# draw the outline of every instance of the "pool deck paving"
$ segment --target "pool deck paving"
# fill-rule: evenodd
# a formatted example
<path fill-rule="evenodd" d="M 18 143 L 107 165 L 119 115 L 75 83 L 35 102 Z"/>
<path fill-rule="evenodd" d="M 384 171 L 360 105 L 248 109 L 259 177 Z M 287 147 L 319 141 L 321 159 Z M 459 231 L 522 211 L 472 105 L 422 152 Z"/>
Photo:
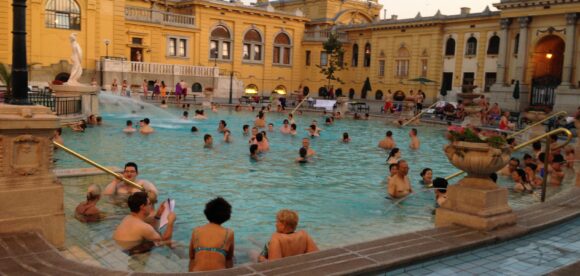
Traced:
<path fill-rule="evenodd" d="M 523 236 L 572 219 L 580 215 L 580 188 L 573 188 L 565 194 L 555 197 L 548 201 L 516 212 L 519 221 L 513 226 L 488 232 L 484 232 L 456 226 L 429 229 L 321 251 L 287 258 L 272 262 L 237 266 L 233 269 L 211 272 L 210 275 L 346 275 L 375 274 L 411 266 L 418 263 L 459 253 Z M 37 232 L 0 234 L 0 274 L 13 275 L 21 274 L 28 275 L 151 275 L 156 273 L 143 273 L 124 271 L 116 271 L 75 261 L 64 257 L 62 253 L 51 245 Z M 559 271 L 553 271 L 554 275 L 569 275 L 565 267 Z M 429 274 L 429 271 L 418 268 L 412 272 L 420 274 Z M 578 262 L 567 269 L 580 269 Z M 465 267 L 472 273 L 477 273 L 477 271 Z M 171 273 L 176 276 L 181 273 Z"/>

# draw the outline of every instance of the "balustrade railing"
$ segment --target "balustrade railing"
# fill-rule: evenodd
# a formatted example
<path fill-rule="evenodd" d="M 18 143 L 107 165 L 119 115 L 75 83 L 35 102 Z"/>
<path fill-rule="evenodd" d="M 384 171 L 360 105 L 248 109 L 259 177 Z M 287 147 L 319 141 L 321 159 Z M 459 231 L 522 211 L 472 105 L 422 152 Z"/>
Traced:
<path fill-rule="evenodd" d="M 330 30 L 316 30 L 312 31 L 306 31 L 304 34 L 303 40 L 306 41 L 325 41 L 329 38 L 330 34 L 334 31 Z M 336 32 L 339 41 L 344 42 L 348 42 L 348 38 L 347 33 L 343 32 Z"/>
<path fill-rule="evenodd" d="M 82 114 L 82 99 L 80 96 L 66 97 L 55 97 L 49 90 L 44 92 L 32 93 L 28 93 L 28 98 L 30 102 L 37 105 L 41 105 L 49 108 L 59 116 L 63 115 L 67 115 Z"/>
<path fill-rule="evenodd" d="M 195 26 L 195 18 L 194 16 L 178 14 L 174 13 L 161 11 L 138 7 L 125 7 L 125 17 L 127 20 L 144 22 L 160 24 L 178 26 L 191 27 Z"/>
<path fill-rule="evenodd" d="M 137 62 L 105 59 L 102 60 L 103 72 L 118 72 L 131 73 L 148 74 L 167 75 L 186 76 L 209 77 L 215 77 L 219 76 L 219 68 L 215 67 L 167 64 L 157 63 Z M 98 70 L 101 70 L 101 61 L 98 61 L 99 65 Z"/>

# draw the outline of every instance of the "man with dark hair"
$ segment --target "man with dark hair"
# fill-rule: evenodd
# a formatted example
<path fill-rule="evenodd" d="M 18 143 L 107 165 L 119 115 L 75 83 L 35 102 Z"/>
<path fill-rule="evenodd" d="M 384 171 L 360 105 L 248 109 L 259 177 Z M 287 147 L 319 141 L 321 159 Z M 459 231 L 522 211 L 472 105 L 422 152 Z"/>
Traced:
<path fill-rule="evenodd" d="M 392 131 L 387 131 L 386 133 L 386 137 L 382 140 L 379 142 L 378 147 L 382 148 L 383 149 L 391 149 L 397 146 L 396 145 L 396 144 L 392 137 Z"/>
<path fill-rule="evenodd" d="M 126 183 L 119 178 L 115 178 L 110 184 L 108 184 L 103 193 L 103 195 L 109 195 L 113 196 L 124 195 L 129 195 L 140 191 L 138 188 Z M 152 192 L 158 194 L 157 188 L 150 182 L 146 180 L 137 180 L 138 172 L 138 167 L 136 163 L 132 162 L 129 162 L 125 164 L 123 173 L 123 177 L 136 183 L 140 185 L 144 188 L 146 192 Z"/>
<path fill-rule="evenodd" d="M 534 153 L 533 156 L 535 159 L 538 159 L 539 155 L 542 151 L 542 146 L 540 141 L 539 141 L 532 143 L 533 153 Z"/>
<path fill-rule="evenodd" d="M 507 165 L 498 172 L 500 175 L 507 176 L 511 176 L 515 170 L 519 168 L 520 162 L 518 158 L 512 157 Z"/>
<path fill-rule="evenodd" d="M 211 135 L 209 134 L 205 134 L 204 137 L 204 148 L 212 148 L 213 146 L 213 139 Z"/>
<path fill-rule="evenodd" d="M 243 134 L 244 136 L 248 136 L 250 134 L 249 131 L 249 125 L 245 124 L 244 126 L 243 124 Z"/>
<path fill-rule="evenodd" d="M 143 121 L 143 125 L 140 129 L 140 133 L 145 134 L 149 134 L 154 132 L 154 130 L 150 125 L 149 126 L 150 122 L 149 118 L 144 118 Z"/>
<path fill-rule="evenodd" d="M 448 182 L 446 179 L 438 177 L 438 178 L 434 179 L 433 184 L 433 188 L 435 188 L 435 192 L 436 206 L 435 208 L 438 208 L 443 205 L 443 203 L 447 200 L 447 196 L 446 191 L 448 186 Z"/>
<path fill-rule="evenodd" d="M 563 170 L 563 164 L 565 161 L 564 157 L 560 154 L 555 154 L 551 163 L 548 169 L 549 173 L 549 181 L 550 185 L 555 186 L 560 186 L 565 176 L 565 172 Z"/>
<path fill-rule="evenodd" d="M 149 251 L 155 244 L 160 245 L 171 240 L 176 216 L 174 212 L 170 212 L 167 219 L 168 221 L 165 232 L 162 235 L 152 226 L 144 221 L 153 211 L 149 198 L 146 192 L 136 192 L 129 197 L 127 202 L 130 209 L 131 213 L 124 218 L 116 229 L 113 234 L 113 238 L 119 246 L 133 254 Z M 157 212 L 154 219 L 158 222 L 162 213 L 163 213 L 166 205 L 162 205 Z"/>

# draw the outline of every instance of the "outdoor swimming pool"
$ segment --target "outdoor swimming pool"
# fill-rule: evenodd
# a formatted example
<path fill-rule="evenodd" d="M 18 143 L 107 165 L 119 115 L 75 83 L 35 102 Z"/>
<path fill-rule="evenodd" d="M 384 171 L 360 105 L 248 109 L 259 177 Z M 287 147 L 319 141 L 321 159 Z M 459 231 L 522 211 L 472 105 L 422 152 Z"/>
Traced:
<path fill-rule="evenodd" d="M 286 114 L 268 113 L 266 119 L 275 124 L 275 131 L 268 134 L 271 150 L 263 156 L 263 161 L 255 163 L 249 160 L 248 137 L 242 136 L 242 124 L 252 125 L 255 113 L 223 109 L 216 113 L 208 112 L 209 120 L 198 121 L 178 119 L 184 109 L 171 108 L 166 111 L 134 108 L 137 114 L 110 102 L 102 107 L 104 122 L 102 126 L 89 128 L 83 133 L 74 133 L 67 129 L 63 134 L 65 145 L 104 165 L 122 167 L 128 160 L 139 164 L 139 178 L 152 181 L 160 191 L 159 199 L 174 198 L 176 202 L 177 223 L 173 238 L 184 245 L 174 251 L 164 248 L 155 250 L 149 255 L 166 264 L 148 261 L 149 256 L 124 257 L 111 240 L 112 231 L 129 211 L 103 201 L 99 203 L 102 209 L 114 215 L 109 219 L 99 223 L 84 225 L 72 218 L 75 205 L 84 199 L 87 185 L 93 183 L 90 178 L 81 181 L 65 180 L 65 208 L 67 215 L 67 246 L 78 246 L 106 266 L 114 268 L 156 272 L 187 271 L 187 248 L 192 228 L 207 223 L 202 211 L 206 202 L 217 195 L 226 198 L 233 206 L 232 218 L 224 225 L 235 230 L 237 264 L 249 262 L 251 251 L 259 251 L 275 229 L 275 214 L 279 209 L 288 208 L 298 211 L 300 216 L 299 229 L 306 229 L 322 249 L 433 227 L 432 211 L 434 204 L 432 191 L 424 191 L 419 184 L 421 170 L 426 167 L 433 169 L 435 177 L 444 177 L 458 170 L 447 161 L 442 149 L 446 142 L 443 127 L 421 126 L 418 131 L 422 142 L 420 151 L 409 151 L 407 138 L 410 128 L 395 128 L 380 120 L 361 121 L 341 120 L 330 126 L 323 125 L 323 114 L 306 114 L 296 117 L 299 133 L 296 137 L 281 134 L 278 130 Z M 409 176 L 416 194 L 398 205 L 385 198 L 386 186 L 384 181 L 388 171 L 385 161 L 387 152 L 378 148 L 377 144 L 387 130 L 392 130 L 397 144 L 410 166 Z M 311 147 L 318 152 L 312 163 L 298 165 L 294 162 L 303 137 L 307 135 L 304 129 L 313 120 L 317 120 L 323 129 L 321 137 L 312 138 Z M 157 132 L 148 136 L 137 134 L 127 135 L 121 131 L 128 118 L 135 123 L 148 116 Z M 89 166 L 62 151 L 56 151 L 56 168 L 76 168 Z M 517 209 L 539 201 L 531 195 L 512 195 L 509 200 L 512 207 Z M 235 140 L 230 144 L 223 143 L 217 128 L 219 120 L 226 120 Z M 203 149 L 203 136 L 206 132 L 214 136 L 214 149 Z M 348 132 L 353 141 L 349 145 L 339 142 L 343 132 Z M 112 258 L 133 259 L 133 265 L 121 262 L 105 261 Z M 195 125 L 201 130 L 197 133 L 191 133 L 190 128 Z M 109 181 L 101 181 L 97 183 L 103 188 Z M 192 107 L 188 112 L 192 115 L 197 107 Z"/>

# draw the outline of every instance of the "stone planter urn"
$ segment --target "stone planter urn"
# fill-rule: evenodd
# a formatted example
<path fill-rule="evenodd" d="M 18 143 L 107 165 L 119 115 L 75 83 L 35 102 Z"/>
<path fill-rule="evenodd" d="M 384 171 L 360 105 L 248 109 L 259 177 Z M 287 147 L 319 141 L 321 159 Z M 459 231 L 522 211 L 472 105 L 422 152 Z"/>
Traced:
<path fill-rule="evenodd" d="M 545 111 L 528 111 L 524 113 L 524 117 L 529 120 L 531 124 L 533 124 L 538 122 L 544 119 L 548 116 Z M 528 139 L 532 137 L 535 137 L 545 133 L 546 127 L 541 124 L 538 125 L 533 127 L 532 127 L 528 133 Z"/>
<path fill-rule="evenodd" d="M 495 148 L 485 143 L 476 143 L 456 141 L 448 145 L 443 149 L 451 164 L 466 172 L 467 176 L 462 179 L 455 185 L 450 185 L 447 190 L 448 199 L 436 212 L 435 223 L 437 227 L 453 225 L 459 225 L 486 231 L 492 230 L 502 226 L 515 224 L 516 216 L 508 204 L 508 189 L 497 186 L 488 175 L 499 170 L 508 164 L 511 154 L 510 146 L 505 146 L 501 148 Z"/>
<path fill-rule="evenodd" d="M 213 102 L 213 97 L 214 93 L 213 89 L 211 89 L 207 88 L 203 93 L 204 97 L 204 99 L 202 103 L 202 106 L 206 107 L 210 107 L 212 102 Z"/>
<path fill-rule="evenodd" d="M 337 106 L 337 111 L 344 115 L 348 112 L 348 104 L 349 98 L 344 96 L 339 96 L 341 97 L 337 97 L 337 102 L 336 100 Z"/>

